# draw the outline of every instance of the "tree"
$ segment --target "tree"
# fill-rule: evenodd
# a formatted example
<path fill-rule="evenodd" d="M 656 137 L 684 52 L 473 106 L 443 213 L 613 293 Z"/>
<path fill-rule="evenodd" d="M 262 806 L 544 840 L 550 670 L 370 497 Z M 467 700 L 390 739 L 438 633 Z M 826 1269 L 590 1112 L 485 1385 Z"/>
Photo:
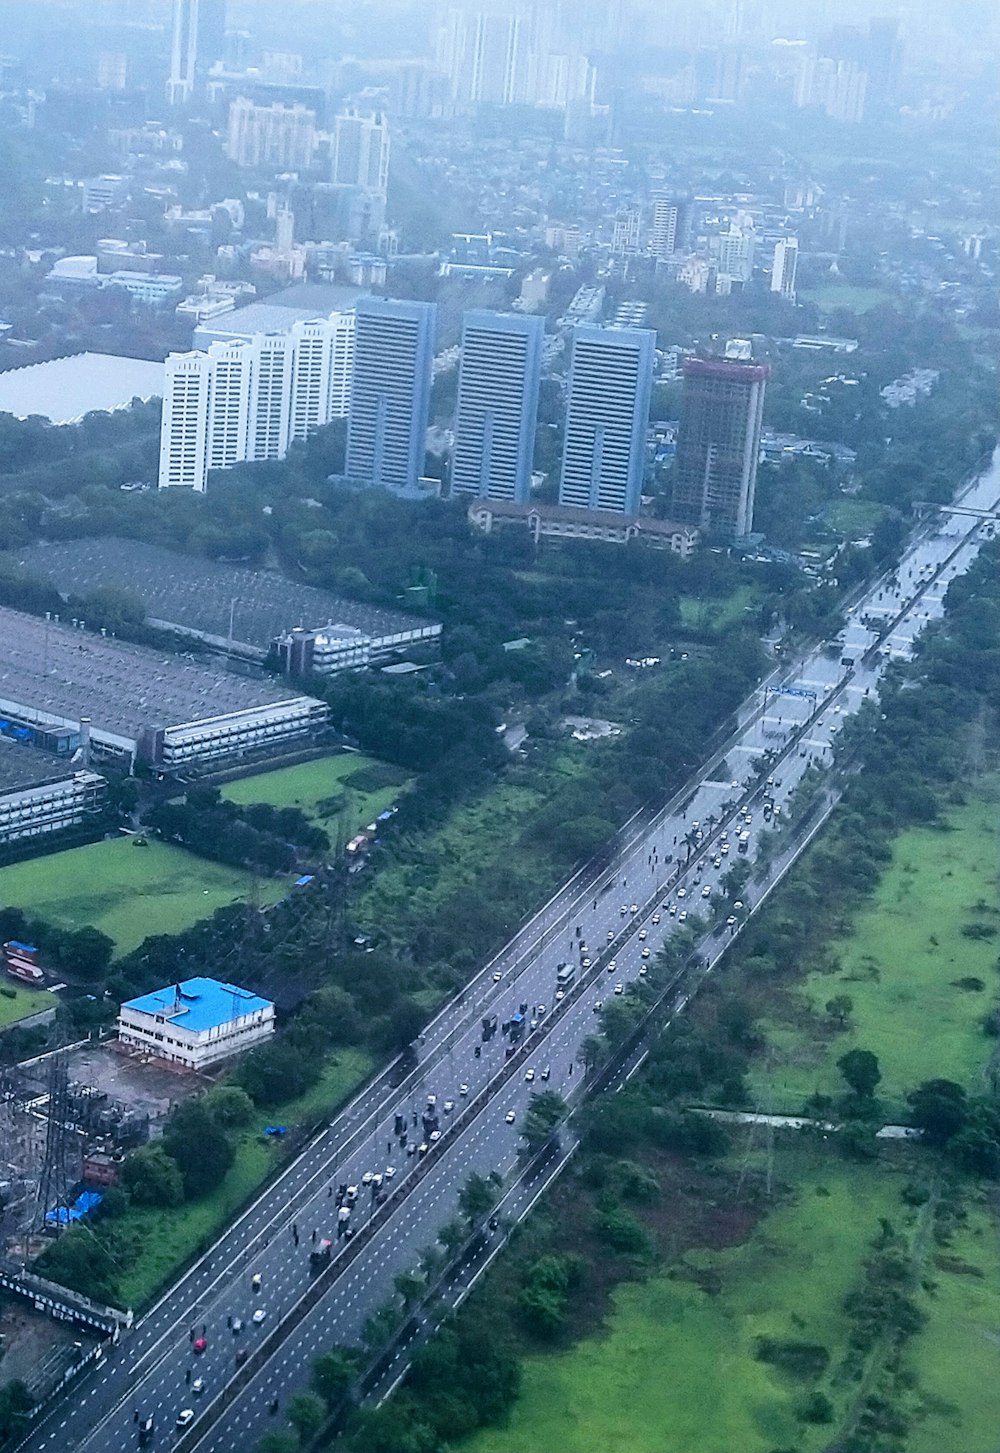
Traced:
<path fill-rule="evenodd" d="M 869 1100 L 873 1097 L 875 1090 L 881 1079 L 881 1074 L 876 1055 L 870 1051 L 853 1048 L 838 1059 L 837 1065 L 844 1080 L 859 1099 Z"/>
<path fill-rule="evenodd" d="M 222 1084 L 212 1089 L 204 1098 L 204 1102 L 217 1123 L 226 1128 L 241 1128 L 246 1126 L 252 1121 L 254 1113 L 253 1103 L 246 1091 L 238 1086 Z"/>
<path fill-rule="evenodd" d="M 300 1444 L 294 1435 L 284 1430 L 273 1430 L 262 1436 L 255 1445 L 255 1453 L 297 1453 Z"/>
<path fill-rule="evenodd" d="M 966 1093 L 960 1085 L 947 1079 L 933 1079 L 922 1083 L 907 1096 L 914 1125 L 921 1129 L 928 1140 L 938 1144 L 945 1144 L 965 1126 L 968 1106 Z"/>
<path fill-rule="evenodd" d="M 650 1246 L 649 1236 L 641 1222 L 629 1211 L 618 1205 L 611 1205 L 597 1212 L 594 1219 L 594 1229 L 600 1239 L 613 1249 L 622 1253 L 638 1255 L 648 1253 Z"/>
<path fill-rule="evenodd" d="M 184 1198 L 184 1186 L 180 1167 L 160 1142 L 140 1147 L 128 1156 L 122 1168 L 122 1180 L 136 1206 L 171 1207 L 180 1205 Z"/>
<path fill-rule="evenodd" d="M 591 1074 L 604 1057 L 604 1047 L 600 1037 L 593 1035 L 587 1035 L 582 1042 L 577 1057 L 578 1062 L 583 1067 L 585 1075 Z"/>
<path fill-rule="evenodd" d="M 438 1234 L 438 1240 L 450 1254 L 454 1254 L 466 1241 L 468 1233 L 459 1220 L 455 1219 L 445 1224 Z"/>
<path fill-rule="evenodd" d="M 361 1420 L 356 1439 L 356 1446 L 368 1453 L 437 1453 L 440 1443 L 434 1429 L 428 1422 L 418 1420 L 410 1409 L 398 1398 L 389 1401 L 376 1410 L 365 1412 Z"/>
<path fill-rule="evenodd" d="M 302 1444 L 308 1443 L 316 1436 L 326 1420 L 326 1409 L 322 1398 L 312 1391 L 304 1391 L 293 1396 L 288 1407 L 288 1420 L 295 1430 Z"/>
<path fill-rule="evenodd" d="M 841 1028 L 845 1028 L 853 1011 L 854 1006 L 852 998 L 845 994 L 839 994 L 830 999 L 825 1006 L 825 1012 Z"/>
<path fill-rule="evenodd" d="M 234 1159 L 234 1150 L 203 1100 L 190 1100 L 177 1105 L 170 1118 L 163 1140 L 163 1148 L 179 1167 L 186 1197 L 195 1198 L 206 1194 L 217 1186 L 226 1175 Z"/>
<path fill-rule="evenodd" d="M 68 935 L 63 943 L 61 957 L 69 970 L 78 974 L 82 977 L 91 980 L 99 978 L 107 968 L 115 945 L 112 939 L 94 927 L 85 926 Z"/>
<path fill-rule="evenodd" d="M 486 1217 L 496 1201 L 497 1186 L 489 1179 L 474 1172 L 468 1179 L 459 1193 L 459 1206 L 471 1230 Z"/>
<path fill-rule="evenodd" d="M 557 1092 L 547 1091 L 531 1097 L 522 1127 L 522 1134 L 529 1151 L 533 1154 L 542 1148 L 554 1133 L 556 1127 L 566 1116 L 568 1109 L 566 1103 Z"/>
<path fill-rule="evenodd" d="M 360 1359 L 356 1348 L 336 1347 L 316 1359 L 313 1365 L 311 1381 L 313 1390 L 323 1398 L 328 1408 L 332 1411 L 347 1397 L 358 1375 Z"/>
<path fill-rule="evenodd" d="M 396 1275 L 393 1282 L 395 1291 L 401 1298 L 406 1312 L 427 1291 L 427 1284 L 424 1277 L 411 1271 L 403 1271 Z"/>

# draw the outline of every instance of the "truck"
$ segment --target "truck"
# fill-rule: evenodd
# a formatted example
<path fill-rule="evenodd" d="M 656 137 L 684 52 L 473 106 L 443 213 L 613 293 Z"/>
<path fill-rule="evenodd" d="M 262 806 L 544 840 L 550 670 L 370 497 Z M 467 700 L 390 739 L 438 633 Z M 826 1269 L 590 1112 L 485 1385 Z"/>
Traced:
<path fill-rule="evenodd" d="M 332 1249 L 332 1242 L 324 1237 L 315 1248 L 310 1251 L 310 1268 L 313 1272 L 317 1272 L 327 1265 L 331 1259 Z"/>
<path fill-rule="evenodd" d="M 39 953 L 37 947 L 11 939 L 3 944 L 3 952 L 4 966 L 9 976 L 21 982 L 38 985 L 44 983 L 44 973 L 38 961 Z"/>
<path fill-rule="evenodd" d="M 747 854 L 749 847 L 749 834 L 746 830 L 739 834 L 737 846 L 739 854 Z"/>
<path fill-rule="evenodd" d="M 510 1039 L 512 1044 L 518 1043 L 524 1032 L 525 1021 L 523 1012 L 519 1012 L 511 1016 L 510 1025 Z"/>
<path fill-rule="evenodd" d="M 573 965 L 569 963 L 561 963 L 558 969 L 556 979 L 557 988 L 566 989 L 575 977 L 575 969 Z"/>

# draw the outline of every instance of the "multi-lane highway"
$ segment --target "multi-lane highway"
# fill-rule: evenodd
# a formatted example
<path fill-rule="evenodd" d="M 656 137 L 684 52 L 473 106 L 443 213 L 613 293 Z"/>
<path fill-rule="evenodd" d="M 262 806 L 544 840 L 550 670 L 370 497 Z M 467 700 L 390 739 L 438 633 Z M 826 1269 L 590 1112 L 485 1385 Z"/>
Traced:
<path fill-rule="evenodd" d="M 597 1025 L 596 1007 L 637 978 L 675 927 L 696 912 L 743 918 L 719 883 L 734 861 L 753 861 L 809 765 L 828 763 L 840 725 L 876 687 L 888 654 L 906 655 L 920 629 L 940 615 L 946 586 L 973 558 L 988 526 L 955 515 L 919 536 L 894 575 L 878 582 L 853 606 L 838 649 L 819 649 L 797 665 L 778 669 L 740 712 L 738 730 L 707 763 L 704 773 L 660 813 L 638 817 L 623 834 L 617 858 L 598 875 L 579 873 L 429 1026 L 418 1047 L 417 1066 L 394 1088 L 389 1075 L 381 1076 L 320 1135 L 200 1262 L 33 1432 L 31 1449 L 77 1448 L 106 1453 L 138 1443 L 137 1419 L 155 1418 L 150 1447 L 174 1446 L 180 1414 L 193 1413 L 184 1448 L 245 1451 L 308 1378 L 311 1358 L 335 1343 L 355 1342 L 366 1319 L 392 1293 L 394 1276 L 411 1268 L 457 1208 L 458 1192 L 471 1171 L 509 1173 L 517 1163 L 521 1123 L 532 1092 L 547 1088 L 569 1095 L 580 1082 L 579 1046 Z M 340 1185 L 358 1187 L 347 1222 L 357 1240 L 337 1239 L 334 1261 L 321 1277 L 325 1292 L 308 1311 L 292 1312 L 315 1284 L 309 1254 L 323 1237 L 336 1238 Z M 999 464 L 959 496 L 967 508 L 993 509 L 1000 495 Z M 499 1032 L 483 1042 L 483 1016 L 507 1023 L 526 1004 L 525 1045 L 509 1060 L 510 1035 Z M 557 1002 L 558 969 L 573 964 L 573 985 Z M 422 1121 L 432 1095 L 440 1139 Z M 756 769 L 764 751 L 775 759 L 762 781 Z M 238 1376 L 237 1392 L 222 1405 L 222 1392 Z M 684 839 L 701 834 L 689 857 Z M 269 1357 L 254 1356 L 266 1341 Z"/>

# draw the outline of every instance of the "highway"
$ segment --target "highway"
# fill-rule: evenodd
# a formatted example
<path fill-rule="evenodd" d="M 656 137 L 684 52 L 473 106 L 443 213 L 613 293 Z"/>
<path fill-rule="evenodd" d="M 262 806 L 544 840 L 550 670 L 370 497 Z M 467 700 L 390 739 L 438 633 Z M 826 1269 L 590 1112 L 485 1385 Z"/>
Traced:
<path fill-rule="evenodd" d="M 395 1275 L 414 1268 L 439 1229 L 456 1213 L 459 1189 L 472 1171 L 511 1173 L 517 1164 L 521 1122 L 532 1093 L 547 1087 L 568 1096 L 580 1082 L 579 1045 L 597 1029 L 596 1006 L 638 978 L 679 923 L 701 909 L 741 922 L 746 910 L 727 900 L 719 882 L 734 861 L 753 862 L 775 819 L 765 820 L 764 798 L 782 810 L 809 766 L 828 764 L 840 725 L 877 686 L 888 653 L 906 656 L 918 632 L 940 615 L 946 586 L 970 563 L 990 526 L 954 516 L 918 536 L 893 577 L 877 581 L 852 608 L 841 644 L 776 671 L 743 707 L 737 732 L 708 762 L 705 771 L 657 815 L 641 815 L 624 831 L 617 859 L 597 876 L 577 874 L 430 1024 L 418 1047 L 418 1066 L 394 1089 L 389 1074 L 380 1075 L 288 1168 L 210 1251 L 41 1422 L 24 1445 L 33 1450 L 76 1448 L 105 1453 L 137 1445 L 136 1415 L 156 1418 L 150 1448 L 175 1447 L 177 1415 L 189 1408 L 196 1416 L 182 1447 L 247 1452 L 294 1392 L 307 1385 L 310 1359 L 335 1343 L 355 1342 L 368 1315 L 391 1295 Z M 335 1237 L 340 1184 L 359 1187 L 349 1221 L 359 1243 L 338 1242 L 335 1262 L 323 1275 L 325 1294 L 281 1336 L 278 1329 L 314 1283 L 308 1260 L 316 1238 Z M 523 1003 L 537 1027 L 516 1061 L 507 1062 L 508 1038 L 501 1032 L 482 1043 L 481 1018 L 488 1013 L 505 1024 Z M 960 504 L 992 509 L 1000 497 L 1000 467 L 995 460 L 987 474 L 960 493 Z M 364 1176 L 393 1167 L 381 1190 L 412 1190 L 379 1209 Z M 441 1140 L 425 1158 L 421 1115 L 434 1095 Z M 249 1352 L 245 1385 L 223 1410 L 216 1400 L 237 1372 L 237 1352 Z M 556 973 L 566 961 L 576 968 L 574 986 L 561 1005 L 556 1000 Z M 269 1337 L 277 1345 L 258 1372 L 253 1350 Z M 771 785 L 757 779 L 762 753 L 772 752 Z M 686 863 L 685 835 L 703 834 Z M 877 623 L 890 632 L 876 655 Z M 398 1115 L 405 1121 L 406 1144 L 396 1133 Z M 207 1345 L 199 1355 L 192 1346 L 203 1334 Z"/>

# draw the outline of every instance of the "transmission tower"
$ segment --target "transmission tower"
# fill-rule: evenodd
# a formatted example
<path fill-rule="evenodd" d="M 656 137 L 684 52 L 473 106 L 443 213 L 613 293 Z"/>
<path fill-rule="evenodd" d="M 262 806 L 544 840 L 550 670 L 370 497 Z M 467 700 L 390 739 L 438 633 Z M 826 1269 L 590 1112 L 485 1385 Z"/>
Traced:
<path fill-rule="evenodd" d="M 56 1054 L 49 1062 L 45 1149 L 39 1184 L 38 1225 L 45 1230 L 47 1212 L 68 1208 L 68 1193 L 77 1176 L 72 1162 L 75 1137 L 69 1123 L 68 1066 L 64 1055 Z M 57 1214 L 55 1221 L 57 1231 L 65 1224 Z"/>

